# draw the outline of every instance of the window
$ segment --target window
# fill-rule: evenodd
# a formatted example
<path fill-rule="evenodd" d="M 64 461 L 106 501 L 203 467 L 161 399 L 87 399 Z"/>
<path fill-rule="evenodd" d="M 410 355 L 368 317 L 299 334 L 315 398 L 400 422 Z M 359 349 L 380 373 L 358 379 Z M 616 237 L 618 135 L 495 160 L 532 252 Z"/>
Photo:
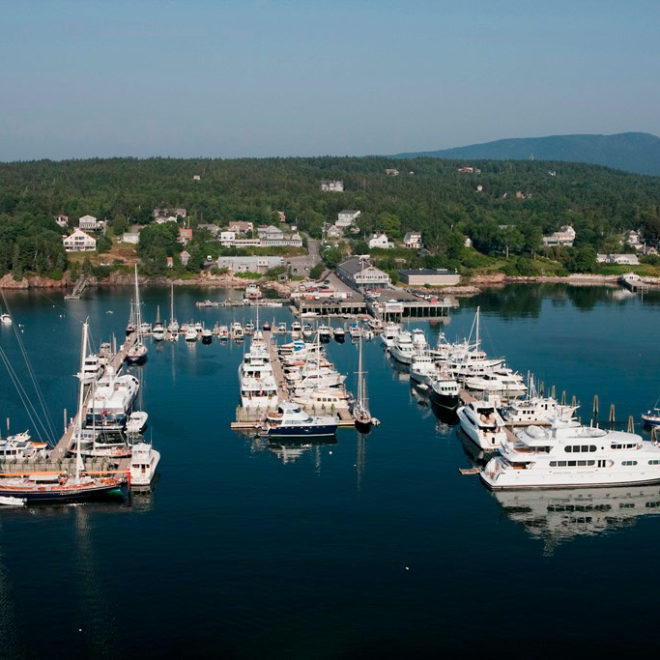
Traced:
<path fill-rule="evenodd" d="M 581 451 L 584 452 L 588 452 L 589 450 L 589 446 L 587 445 L 582 445 L 581 447 Z"/>
<path fill-rule="evenodd" d="M 565 452 L 570 453 L 572 452 L 572 446 L 566 446 L 565 448 Z"/>
<path fill-rule="evenodd" d="M 656 465 L 660 464 L 660 459 L 652 459 L 654 460 L 649 460 L 648 463 L 650 465 Z"/>
<path fill-rule="evenodd" d="M 628 460 L 626 461 L 622 461 L 622 463 L 621 464 L 625 466 L 632 466 L 637 465 L 637 461 L 632 460 Z"/>
<path fill-rule="evenodd" d="M 570 467 L 575 467 L 577 463 L 577 461 L 573 460 L 571 461 L 567 461 L 567 465 Z"/>

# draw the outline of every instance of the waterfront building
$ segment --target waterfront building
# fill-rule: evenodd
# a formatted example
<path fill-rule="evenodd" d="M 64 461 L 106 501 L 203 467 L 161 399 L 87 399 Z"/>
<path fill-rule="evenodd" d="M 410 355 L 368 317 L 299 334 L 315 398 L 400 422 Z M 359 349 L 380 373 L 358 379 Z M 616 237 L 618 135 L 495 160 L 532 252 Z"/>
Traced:
<path fill-rule="evenodd" d="M 335 227 L 343 228 L 348 227 L 354 224 L 357 219 L 361 214 L 361 210 L 341 210 L 337 215 L 337 219 L 335 223 Z"/>
<path fill-rule="evenodd" d="M 390 275 L 370 264 L 368 256 L 362 256 L 353 256 L 338 265 L 336 271 L 337 276 L 351 286 L 355 288 L 363 288 L 367 289 L 382 288 L 390 285 Z"/>
<path fill-rule="evenodd" d="M 220 256 L 217 261 L 218 268 L 225 268 L 233 272 L 247 272 L 264 273 L 270 269 L 284 265 L 284 258 L 280 256 L 256 256 L 228 257 Z"/>
<path fill-rule="evenodd" d="M 456 272 L 445 269 L 423 269 L 404 270 L 399 271 L 401 282 L 409 286 L 456 286 L 460 281 L 460 277 Z"/>
<path fill-rule="evenodd" d="M 79 252 L 94 251 L 96 248 L 96 239 L 78 228 L 77 227 L 72 234 L 66 237 L 63 237 L 63 245 L 66 252 Z"/>
<path fill-rule="evenodd" d="M 570 226 L 564 226 L 558 231 L 543 237 L 543 243 L 547 246 L 561 246 L 572 247 L 576 237 L 576 233 L 573 227 L 569 225 Z"/>

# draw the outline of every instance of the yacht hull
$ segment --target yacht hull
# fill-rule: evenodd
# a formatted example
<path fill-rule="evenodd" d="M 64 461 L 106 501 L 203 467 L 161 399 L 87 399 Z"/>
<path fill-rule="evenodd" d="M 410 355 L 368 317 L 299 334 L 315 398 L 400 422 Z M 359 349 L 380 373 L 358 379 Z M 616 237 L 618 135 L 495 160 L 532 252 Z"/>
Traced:
<path fill-rule="evenodd" d="M 275 427 L 268 430 L 268 438 L 298 438 L 321 437 L 333 436 L 336 434 L 337 424 L 328 424 L 326 425 L 303 426 Z"/>

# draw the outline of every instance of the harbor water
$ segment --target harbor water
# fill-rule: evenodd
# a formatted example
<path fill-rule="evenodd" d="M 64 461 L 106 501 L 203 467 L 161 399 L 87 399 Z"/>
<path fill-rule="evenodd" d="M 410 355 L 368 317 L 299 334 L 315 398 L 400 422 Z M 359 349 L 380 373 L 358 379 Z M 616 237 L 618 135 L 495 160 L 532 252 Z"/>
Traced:
<path fill-rule="evenodd" d="M 230 657 L 267 658 L 435 657 L 439 652 L 517 656 L 654 651 L 660 577 L 656 561 L 660 546 L 660 486 L 497 495 L 485 489 L 477 476 L 459 475 L 459 468 L 470 466 L 473 451 L 454 426 L 437 416 L 423 394 L 411 388 L 407 373 L 393 364 L 378 339 L 364 344 L 370 407 L 382 423 L 367 436 L 343 428 L 332 443 L 279 446 L 230 431 L 238 402 L 237 369 L 248 343 L 187 343 L 182 340 L 149 345 L 149 358 L 142 368 L 142 404 L 150 416 L 146 436 L 161 453 L 160 476 L 150 494 L 134 494 L 127 502 L 0 509 L 0 656 L 10 658 Z M 443 331 L 451 341 L 468 335 L 477 305 L 481 308 L 483 347 L 491 356 L 505 356 L 513 369 L 533 372 L 545 387 L 578 399 L 582 421 L 591 419 L 593 395 L 599 396 L 601 423 L 606 423 L 611 402 L 620 425 L 654 404 L 660 393 L 659 294 L 634 297 L 613 289 L 554 286 L 512 286 L 462 301 L 447 326 L 414 321 L 434 343 Z M 60 294 L 33 292 L 8 295 L 9 304 L 57 433 L 62 431 L 64 409 L 74 413 L 82 320 L 89 317 L 95 343 L 123 337 L 130 306 L 130 289 L 86 291 L 81 300 L 65 302 Z M 254 308 L 196 309 L 194 301 L 225 296 L 224 292 L 182 288 L 175 291 L 178 322 L 201 319 L 208 326 L 253 318 Z M 2 433 L 9 416 L 13 433 L 32 427 L 5 369 L 0 376 Z M 328 343 L 328 354 L 354 392 L 358 350 L 347 335 L 345 344 Z M 27 390 L 32 390 L 13 330 L 2 326 L 0 343 Z M 169 290 L 145 289 L 143 317 L 154 322 L 158 304 L 162 319 L 169 316 Z M 292 321 L 288 308 L 261 309 L 261 321 Z"/>

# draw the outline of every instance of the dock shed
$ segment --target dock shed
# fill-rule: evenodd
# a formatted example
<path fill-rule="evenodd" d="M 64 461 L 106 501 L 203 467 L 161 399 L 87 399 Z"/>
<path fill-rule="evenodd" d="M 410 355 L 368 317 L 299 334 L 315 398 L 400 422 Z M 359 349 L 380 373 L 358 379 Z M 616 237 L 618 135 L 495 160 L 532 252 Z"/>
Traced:
<path fill-rule="evenodd" d="M 457 272 L 444 269 L 412 269 L 398 271 L 402 282 L 410 286 L 422 286 L 426 285 L 433 286 L 452 286 L 457 285 L 460 281 L 460 277 Z"/>

